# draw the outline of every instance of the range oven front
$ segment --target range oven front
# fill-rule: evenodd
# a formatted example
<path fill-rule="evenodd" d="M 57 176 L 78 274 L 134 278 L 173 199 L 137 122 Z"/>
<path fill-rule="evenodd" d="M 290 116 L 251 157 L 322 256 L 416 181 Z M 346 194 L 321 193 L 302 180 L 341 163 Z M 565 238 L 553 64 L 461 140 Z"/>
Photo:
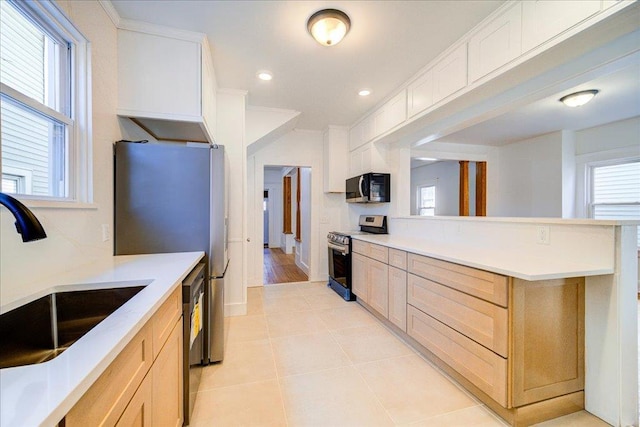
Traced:
<path fill-rule="evenodd" d="M 351 280 L 351 237 L 340 233 L 332 232 L 327 237 L 328 242 L 329 278 L 328 287 L 330 287 L 348 301 L 353 301 L 355 298 L 351 291 L 352 285 Z"/>

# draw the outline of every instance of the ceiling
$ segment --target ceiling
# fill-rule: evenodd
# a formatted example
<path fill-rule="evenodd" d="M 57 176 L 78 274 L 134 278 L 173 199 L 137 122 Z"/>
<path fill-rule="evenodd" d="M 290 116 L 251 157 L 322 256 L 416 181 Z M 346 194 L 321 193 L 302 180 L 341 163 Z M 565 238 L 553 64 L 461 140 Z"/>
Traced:
<path fill-rule="evenodd" d="M 313 1 L 223 1 L 111 0 L 121 18 L 146 22 L 198 32 L 206 33 L 212 49 L 213 61 L 219 88 L 248 90 L 248 105 L 301 111 L 297 126 L 302 129 L 323 130 L 329 125 L 351 125 L 499 6 L 504 1 Z M 351 20 L 351 30 L 340 44 L 330 47 L 321 46 L 307 33 L 306 24 L 308 17 L 322 8 L 337 8 L 348 14 Z M 273 81 L 265 82 L 256 79 L 256 72 L 265 69 L 274 73 Z M 373 91 L 369 97 L 358 97 L 358 90 L 366 87 Z"/>
<path fill-rule="evenodd" d="M 634 117 L 640 116 L 640 57 L 636 55 L 633 63 L 623 68 L 603 75 L 508 112 L 500 116 L 466 128 L 442 138 L 439 142 L 500 146 L 510 143 L 561 130 L 580 130 Z M 586 105 L 574 108 L 567 107 L 558 100 L 565 95 L 586 89 L 596 89 L 600 92 Z"/>

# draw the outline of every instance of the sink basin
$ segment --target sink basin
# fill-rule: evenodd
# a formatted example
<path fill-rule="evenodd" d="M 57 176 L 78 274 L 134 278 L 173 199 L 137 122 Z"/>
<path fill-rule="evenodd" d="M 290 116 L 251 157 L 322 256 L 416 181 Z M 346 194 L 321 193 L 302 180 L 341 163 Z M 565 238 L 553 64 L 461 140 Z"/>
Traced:
<path fill-rule="evenodd" d="M 12 367 L 46 362 L 60 354 L 144 288 L 144 285 L 114 288 L 85 290 L 52 293 L 1 315 L 0 317 L 0 368 Z"/>

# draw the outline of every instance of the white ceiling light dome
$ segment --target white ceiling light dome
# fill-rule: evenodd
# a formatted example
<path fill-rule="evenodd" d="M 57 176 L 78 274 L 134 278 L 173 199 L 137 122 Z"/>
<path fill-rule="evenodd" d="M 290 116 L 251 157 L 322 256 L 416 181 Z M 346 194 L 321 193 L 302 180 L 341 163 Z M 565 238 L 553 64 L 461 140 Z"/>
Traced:
<path fill-rule="evenodd" d="M 349 31 L 351 23 L 349 17 L 342 11 L 335 9 L 324 9 L 316 12 L 308 19 L 307 26 L 308 31 L 317 42 L 325 46 L 332 46 L 339 43 Z"/>
<path fill-rule="evenodd" d="M 594 98 L 599 91 L 594 89 L 595 90 L 588 90 L 576 92 L 562 97 L 559 101 L 567 106 L 572 107 L 578 107 L 584 105 Z"/>

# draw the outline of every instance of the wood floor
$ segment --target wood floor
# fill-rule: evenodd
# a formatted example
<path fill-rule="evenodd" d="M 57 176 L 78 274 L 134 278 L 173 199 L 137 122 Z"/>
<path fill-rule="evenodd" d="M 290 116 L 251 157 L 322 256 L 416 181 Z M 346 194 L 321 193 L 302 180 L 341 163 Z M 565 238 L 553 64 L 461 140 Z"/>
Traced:
<path fill-rule="evenodd" d="M 279 248 L 272 248 L 274 249 L 264 248 L 264 284 L 286 283 L 308 281 L 308 277 L 295 263 L 295 254 L 286 254 Z"/>

